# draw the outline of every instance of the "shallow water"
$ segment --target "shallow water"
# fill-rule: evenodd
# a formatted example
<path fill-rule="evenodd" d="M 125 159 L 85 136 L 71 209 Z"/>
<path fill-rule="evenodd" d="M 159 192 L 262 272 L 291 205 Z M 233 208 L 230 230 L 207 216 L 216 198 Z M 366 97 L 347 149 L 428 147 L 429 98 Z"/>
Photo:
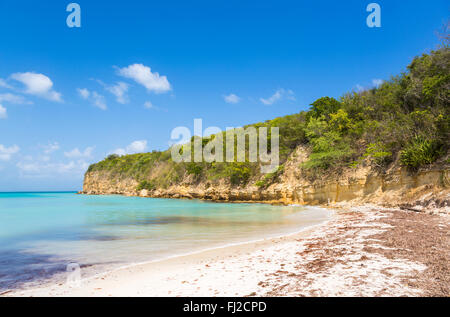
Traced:
<path fill-rule="evenodd" d="M 260 204 L 242 204 L 214 203 L 195 200 L 182 200 L 113 196 L 88 196 L 71 193 L 0 193 L 0 291 L 13 288 L 32 287 L 45 282 L 63 282 L 67 264 L 74 262 L 80 265 L 84 277 L 129 264 L 150 261 L 226 245 L 296 232 L 304 227 L 320 223 L 328 217 L 328 212 L 319 208 L 292 206 L 285 207 Z"/>

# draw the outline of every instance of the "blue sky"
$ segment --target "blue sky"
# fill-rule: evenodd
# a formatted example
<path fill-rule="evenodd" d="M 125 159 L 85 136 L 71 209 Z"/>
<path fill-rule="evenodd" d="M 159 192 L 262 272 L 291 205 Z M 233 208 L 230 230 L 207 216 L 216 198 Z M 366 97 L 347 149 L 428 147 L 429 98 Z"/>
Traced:
<path fill-rule="evenodd" d="M 413 57 L 437 46 L 438 40 L 435 34 L 449 17 L 449 6 L 446 0 L 416 1 L 393 0 L 376 2 L 381 5 L 382 28 L 368 28 L 366 7 L 371 1 L 284 1 L 234 1 L 145 1 L 137 0 L 119 1 L 77 0 L 81 7 L 81 28 L 68 28 L 66 24 L 68 1 L 22 1 L 2 0 L 0 7 L 0 191 L 55 190 L 81 190 L 83 173 L 89 164 L 100 160 L 112 152 L 126 153 L 167 149 L 171 130 L 179 126 L 193 127 L 193 118 L 202 118 L 204 126 L 235 127 L 305 110 L 312 101 L 323 96 L 340 97 L 344 92 L 373 86 L 376 80 L 385 79 L 404 70 Z"/>

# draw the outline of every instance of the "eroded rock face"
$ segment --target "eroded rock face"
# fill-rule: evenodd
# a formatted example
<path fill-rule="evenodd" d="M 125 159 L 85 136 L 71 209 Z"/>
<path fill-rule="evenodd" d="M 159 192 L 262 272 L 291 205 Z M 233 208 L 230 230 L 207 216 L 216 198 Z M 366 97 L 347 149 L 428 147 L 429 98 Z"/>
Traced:
<path fill-rule="evenodd" d="M 136 187 L 138 186 L 138 182 L 136 180 L 132 179 L 119 180 L 112 177 L 107 173 L 94 172 L 90 173 L 86 173 L 84 180 L 83 187 L 83 194 L 96 195 L 121 194 L 122 195 L 137 195 Z"/>
<path fill-rule="evenodd" d="M 114 194 L 129 195 L 145 197 L 199 199 L 234 202 L 263 202 L 270 203 L 319 205 L 349 202 L 356 204 L 370 203 L 388 206 L 397 206 L 401 204 L 417 205 L 428 205 L 432 204 L 450 208 L 450 180 L 448 168 L 436 168 L 416 173 L 409 173 L 405 168 L 393 167 L 384 174 L 380 175 L 373 171 L 370 167 L 364 166 L 354 169 L 349 169 L 337 177 L 328 177 L 322 180 L 309 181 L 306 176 L 302 175 L 301 164 L 308 158 L 306 149 L 299 147 L 285 164 L 284 172 L 279 178 L 279 182 L 271 185 L 266 188 L 260 188 L 252 184 L 242 187 L 235 187 L 223 181 L 216 184 L 207 183 L 191 184 L 188 179 L 166 189 L 146 190 L 137 191 L 138 182 L 134 179 L 118 179 L 105 172 L 92 172 L 85 175 L 83 190 L 83 194 Z"/>
<path fill-rule="evenodd" d="M 322 182 L 311 183 L 303 179 L 298 179 L 295 184 L 287 183 L 274 184 L 265 189 L 260 189 L 256 186 L 236 187 L 221 185 L 216 187 L 212 186 L 208 188 L 201 184 L 193 186 L 179 185 L 152 191 L 145 190 L 135 191 L 138 184 L 134 179 L 112 180 L 105 176 L 97 174 L 87 174 L 84 183 L 84 194 L 110 194 L 133 195 L 144 197 L 166 198 L 207 199 L 205 200 L 238 202 L 245 201 L 290 204 L 301 204 L 316 205 L 331 204 L 346 201 L 357 203 L 371 203 L 389 206 L 395 206 L 401 203 L 410 203 L 415 199 L 422 197 L 429 198 L 424 201 L 430 201 L 434 198 L 439 201 L 441 207 L 450 206 L 450 196 L 448 188 L 449 170 L 433 170 L 413 175 L 402 169 L 400 169 L 391 174 L 384 176 L 373 176 L 369 175 L 356 179 L 341 179 Z M 436 197 L 432 197 L 434 192 Z"/>

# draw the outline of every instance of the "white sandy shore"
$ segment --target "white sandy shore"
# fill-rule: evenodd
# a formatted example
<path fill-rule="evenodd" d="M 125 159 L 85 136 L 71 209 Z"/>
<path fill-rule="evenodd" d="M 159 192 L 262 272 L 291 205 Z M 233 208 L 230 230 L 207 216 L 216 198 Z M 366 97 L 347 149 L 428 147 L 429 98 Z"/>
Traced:
<path fill-rule="evenodd" d="M 307 229 L 297 234 L 211 250 L 157 262 L 127 267 L 92 278 L 83 280 L 80 287 L 71 287 L 65 284 L 45 288 L 9 293 L 8 296 L 384 296 L 415 296 L 420 294 L 422 290 L 409 287 L 402 282 L 402 277 L 425 270 L 425 265 L 405 259 L 388 259 L 381 254 L 364 251 L 370 236 L 387 230 L 390 226 L 376 221 L 386 215 L 368 208 L 358 208 L 357 216 L 344 212 L 336 212 L 329 221 Z M 326 256 L 333 251 L 333 258 L 328 264 Z M 372 246 L 383 248 L 377 241 L 371 241 Z"/>

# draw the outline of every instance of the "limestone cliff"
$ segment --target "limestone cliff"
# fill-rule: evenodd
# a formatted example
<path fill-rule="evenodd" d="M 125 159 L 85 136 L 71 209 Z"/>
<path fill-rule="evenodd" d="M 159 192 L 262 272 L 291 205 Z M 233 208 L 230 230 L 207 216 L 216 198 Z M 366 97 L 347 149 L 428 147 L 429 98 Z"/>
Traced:
<path fill-rule="evenodd" d="M 233 186 L 224 180 L 195 182 L 190 175 L 186 175 L 177 185 L 173 185 L 167 188 L 159 188 L 152 190 L 137 190 L 138 181 L 132 178 L 119 178 L 112 176 L 107 172 L 95 171 L 86 173 L 83 188 L 83 194 L 118 194 L 136 196 L 164 198 L 193 198 L 217 201 L 250 202 L 260 202 L 286 204 L 304 204 L 313 205 L 334 204 L 346 202 L 354 204 L 372 203 L 387 206 L 412 206 L 450 208 L 450 186 L 449 169 L 447 164 L 436 165 L 416 172 L 411 172 L 406 169 L 394 164 L 386 171 L 382 173 L 376 171 L 371 167 L 362 165 L 357 168 L 349 168 L 337 176 L 325 176 L 321 179 L 309 180 L 300 167 L 302 162 L 308 159 L 307 151 L 302 147 L 298 147 L 285 164 L 284 170 L 276 182 L 265 188 L 260 188 L 252 182 L 245 186 Z"/>

